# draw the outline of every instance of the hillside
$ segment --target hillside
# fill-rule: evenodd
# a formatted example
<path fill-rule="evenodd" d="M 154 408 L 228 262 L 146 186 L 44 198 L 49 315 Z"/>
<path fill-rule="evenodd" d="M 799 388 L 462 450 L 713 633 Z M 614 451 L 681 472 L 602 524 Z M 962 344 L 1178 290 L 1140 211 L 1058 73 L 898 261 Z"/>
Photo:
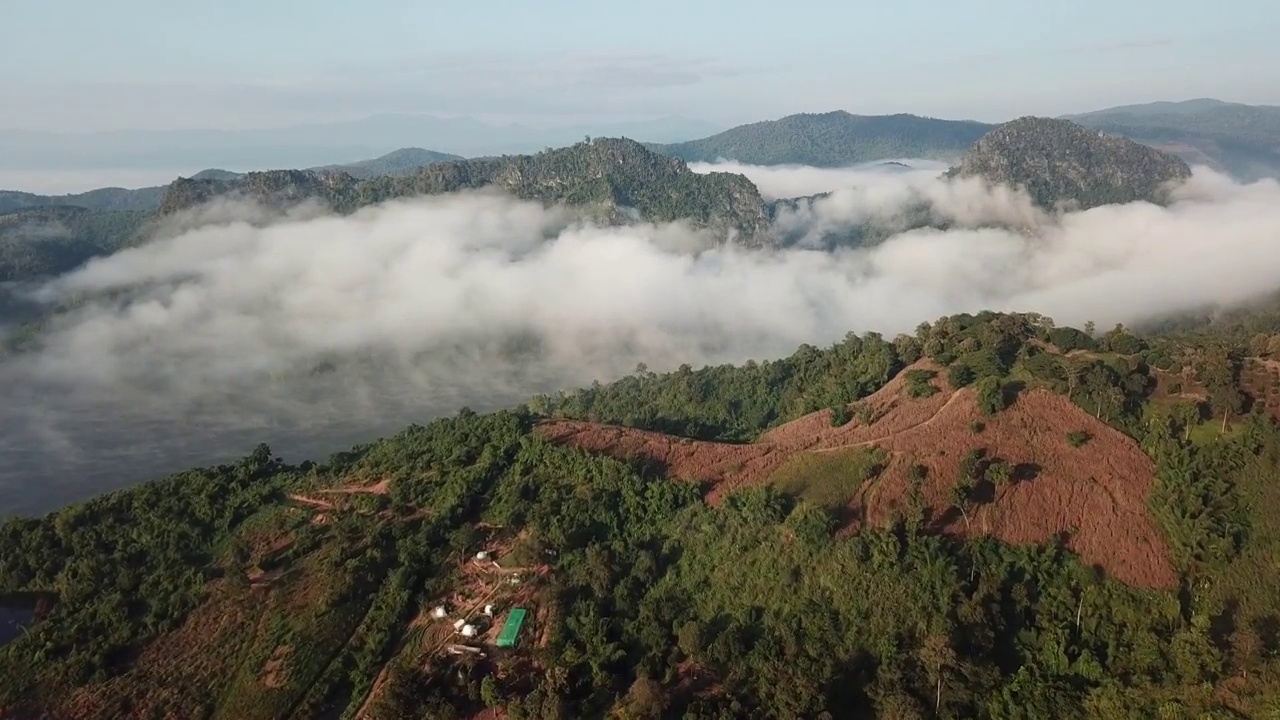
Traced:
<path fill-rule="evenodd" d="M 821 167 L 839 167 L 871 161 L 897 158 L 954 159 L 992 127 L 979 122 L 942 120 L 905 114 L 881 116 L 861 116 L 839 111 L 819 114 L 796 114 L 779 119 L 740 126 L 706 138 L 668 145 L 649 144 L 651 150 L 692 162 L 725 159 L 758 165 L 800 164 Z"/>
<path fill-rule="evenodd" d="M 683 219 L 722 233 L 733 232 L 746 244 L 760 245 L 767 241 L 768 222 L 765 207 L 754 185 L 742 175 L 723 173 L 700 174 L 690 171 L 684 162 L 650 152 L 630 139 L 597 139 L 537 154 L 434 163 L 405 175 L 384 175 L 362 180 L 345 173 L 306 171 L 274 171 L 248 174 L 231 181 L 181 179 L 170 186 L 159 211 L 168 214 L 221 195 L 249 197 L 275 204 L 316 197 L 340 213 L 395 198 L 489 187 L 500 188 L 520 198 L 583 207 L 599 220 L 614 223 L 631 221 L 633 209 L 646 221 L 663 222 Z"/>
<path fill-rule="evenodd" d="M 1180 102 L 1164 102 L 1110 108 L 1065 118 L 1083 126 L 1126 137 L 1177 155 L 1192 164 L 1203 164 L 1228 173 L 1243 181 L 1251 181 L 1266 177 L 1280 177 L 1280 107 L 1247 105 L 1208 99 L 1197 99 Z"/>
<path fill-rule="evenodd" d="M 1280 428 L 1261 411 L 1269 398 L 1246 393 L 1244 349 L 1218 337 L 1143 337 L 1119 327 L 1100 335 L 1055 326 L 1043 316 L 984 313 L 941 318 L 891 342 L 873 333 L 772 361 L 632 375 L 613 384 L 537 398 L 511 411 L 457 414 L 315 462 L 287 463 L 262 445 L 237 463 L 194 470 L 0 528 L 0 605 L 28 626 L 0 649 L 0 710 L 74 718 L 124 717 L 355 718 L 683 717 L 687 718 L 942 717 L 1006 718 L 1266 717 L 1280 706 L 1280 638 L 1276 633 Z"/>
<path fill-rule="evenodd" d="M 136 211 L 95 211 L 73 206 L 53 206 L 29 208 L 0 214 L 0 281 L 24 280 L 67 272 L 93 257 L 109 254 L 140 241 L 144 235 L 149 214 Z"/>
<path fill-rule="evenodd" d="M 1064 120 L 1024 117 L 998 126 L 975 143 L 947 176 L 982 177 L 993 183 L 1025 188 L 1036 204 L 1049 209 L 1063 203 L 1085 209 L 1107 204 L 1141 201 L 1163 203 L 1167 198 L 1168 186 L 1190 177 L 1190 168 L 1180 158 L 1120 137 L 1108 136 Z"/>
<path fill-rule="evenodd" d="M 92 210 L 125 211 L 143 211 L 155 209 L 163 196 L 165 188 L 161 186 L 133 189 L 111 187 L 92 190 L 82 193 L 48 196 L 18 191 L 0 190 L 0 214 L 23 209 L 53 206 L 74 206 Z"/>

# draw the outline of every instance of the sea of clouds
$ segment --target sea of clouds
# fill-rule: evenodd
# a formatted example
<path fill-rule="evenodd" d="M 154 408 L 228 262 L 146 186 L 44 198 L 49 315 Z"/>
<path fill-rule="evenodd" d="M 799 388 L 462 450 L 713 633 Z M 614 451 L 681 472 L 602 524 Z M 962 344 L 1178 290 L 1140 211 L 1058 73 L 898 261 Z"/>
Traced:
<path fill-rule="evenodd" d="M 850 331 L 908 332 L 924 320 L 983 309 L 1040 312 L 1063 324 L 1135 322 L 1182 309 L 1240 303 L 1280 287 L 1280 186 L 1272 179 L 1245 185 L 1199 167 L 1167 208 L 1141 203 L 1050 215 L 1032 206 L 1025 194 L 973 180 L 941 181 L 939 165 L 906 160 L 910 168 L 876 165 L 845 169 L 697 164 L 692 169 L 743 172 L 771 199 L 828 193 L 781 211 L 776 223 L 799 242 L 784 248 L 752 251 L 681 224 L 599 227 L 579 222 L 569 213 L 487 191 L 395 201 L 338 218 L 307 207 L 267 222 L 261 209 L 236 204 L 207 208 L 154 243 L 118 253 L 41 284 L 14 289 L 34 303 L 75 305 L 47 327 L 36 350 L 0 362 L 0 385 L 7 388 L 0 415 L 0 510 L 31 511 L 192 464 L 244 454 L 260 439 L 281 450 L 313 456 L 469 405 L 478 409 L 510 405 L 538 392 L 611 379 L 645 362 L 652 370 L 787 355 L 801 343 L 828 344 Z M 871 247 L 828 248 L 807 240 L 870 222 L 884 227 L 923 208 L 943 229 L 910 227 Z"/>

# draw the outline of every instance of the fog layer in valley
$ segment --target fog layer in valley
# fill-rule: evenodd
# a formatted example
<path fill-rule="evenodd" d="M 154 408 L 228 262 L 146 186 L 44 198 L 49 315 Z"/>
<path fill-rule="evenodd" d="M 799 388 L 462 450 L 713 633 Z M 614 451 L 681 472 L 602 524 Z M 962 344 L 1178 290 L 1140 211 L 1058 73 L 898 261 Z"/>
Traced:
<path fill-rule="evenodd" d="M 534 393 L 614 378 L 644 361 L 652 370 L 786 355 L 801 343 L 830 344 L 849 331 L 910 332 L 918 323 L 952 313 L 986 309 L 1043 312 L 1063 324 L 1133 322 L 1162 313 L 1209 303 L 1234 304 L 1280 286 L 1280 186 L 1271 180 L 1244 186 L 1200 169 L 1167 209 L 1139 203 L 1050 217 L 1032 208 L 1025 196 L 976 181 L 942 182 L 936 166 L 908 161 L 913 170 L 696 166 L 745 172 L 771 198 L 835 191 L 784 212 L 778 221 L 802 232 L 894 218 L 926 202 L 953 230 L 909 230 L 869 249 L 751 251 L 723 245 L 682 225 L 603 228 L 579 224 L 564 212 L 486 192 L 401 201 L 335 218 L 304 211 L 266 225 L 226 219 L 256 214 L 249 207 L 223 206 L 213 216 L 222 220 L 99 261 L 22 293 L 49 306 L 77 302 L 44 332 L 39 350 L 7 358 L 0 368 L 0 512 L 39 512 L 95 493 L 191 466 L 233 459 L 263 440 L 292 461 L 325 454 L 467 406 L 480 410 L 517 403 Z"/>

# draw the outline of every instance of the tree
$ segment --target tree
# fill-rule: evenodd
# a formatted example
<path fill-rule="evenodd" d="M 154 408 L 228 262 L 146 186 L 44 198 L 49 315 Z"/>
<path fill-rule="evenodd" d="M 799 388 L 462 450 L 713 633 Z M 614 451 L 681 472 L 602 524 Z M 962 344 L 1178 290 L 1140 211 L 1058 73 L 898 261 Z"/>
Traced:
<path fill-rule="evenodd" d="M 941 701 L 943 681 L 947 671 L 954 667 L 957 661 L 957 656 L 947 637 L 941 634 L 934 634 L 927 636 L 918 651 L 918 658 L 935 688 L 935 713 L 939 713 Z"/>
<path fill-rule="evenodd" d="M 493 708 L 502 705 L 502 698 L 493 675 L 486 675 L 481 682 L 480 687 L 480 692 L 481 700 L 486 707 Z"/>
<path fill-rule="evenodd" d="M 970 522 L 968 516 L 967 510 L 971 502 L 974 489 L 974 482 L 972 478 L 967 475 L 962 475 L 953 487 L 951 493 L 951 499 L 953 506 L 960 510 L 963 518 L 966 524 L 966 529 L 970 529 Z"/>
<path fill-rule="evenodd" d="M 1262 641 L 1254 630 L 1246 625 L 1240 625 L 1232 632 L 1228 639 L 1230 650 L 1230 657 L 1233 668 L 1241 673 L 1243 677 L 1247 678 L 1249 669 L 1257 664 L 1261 659 L 1263 651 Z"/>
<path fill-rule="evenodd" d="M 1214 345 L 1202 350 L 1196 364 L 1197 375 L 1209 394 L 1210 402 L 1215 411 L 1223 414 L 1222 431 L 1226 431 L 1228 421 L 1231 415 L 1242 411 L 1245 399 L 1238 386 L 1238 382 L 1241 360 L 1233 350 L 1223 345 Z"/>
<path fill-rule="evenodd" d="M 1012 480 L 1013 473 L 1010 464 L 1003 460 L 995 460 L 988 465 L 985 472 L 985 477 L 997 487 L 1003 487 L 1009 484 Z"/>
<path fill-rule="evenodd" d="M 1005 408 L 1005 401 L 1003 385 L 999 378 L 989 376 L 981 379 L 976 386 L 977 398 L 979 407 L 985 414 L 991 415 L 996 413 Z"/>
<path fill-rule="evenodd" d="M 642 719 L 660 718 L 669 705 L 669 698 L 659 683 L 647 675 L 641 674 L 636 679 L 630 688 L 627 697 L 627 715 L 633 718 Z"/>

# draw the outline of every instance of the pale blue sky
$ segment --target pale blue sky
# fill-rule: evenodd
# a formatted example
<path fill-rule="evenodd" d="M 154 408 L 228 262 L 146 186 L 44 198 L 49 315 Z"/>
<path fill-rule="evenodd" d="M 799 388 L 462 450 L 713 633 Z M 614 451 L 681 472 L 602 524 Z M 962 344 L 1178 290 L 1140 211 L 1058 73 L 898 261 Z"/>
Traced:
<path fill-rule="evenodd" d="M 1024 114 L 1063 114 L 1125 103 L 1207 96 L 1250 103 L 1280 104 L 1280 4 L 1272 0 L 1064 0 L 1058 3 L 1029 0 L 789 0 L 650 0 L 627 2 L 552 0 L 443 2 L 439 0 L 0 0 L 4 21 L 0 58 L 6 100 L 0 104 L 0 127 L 91 130 L 130 127 L 259 127 L 350 118 L 386 112 L 428 112 L 549 123 L 574 119 L 679 114 L 730 124 L 806 111 L 905 112 L 996 121 Z"/>

